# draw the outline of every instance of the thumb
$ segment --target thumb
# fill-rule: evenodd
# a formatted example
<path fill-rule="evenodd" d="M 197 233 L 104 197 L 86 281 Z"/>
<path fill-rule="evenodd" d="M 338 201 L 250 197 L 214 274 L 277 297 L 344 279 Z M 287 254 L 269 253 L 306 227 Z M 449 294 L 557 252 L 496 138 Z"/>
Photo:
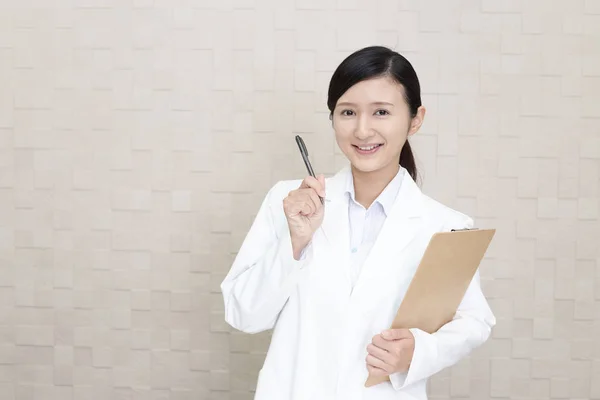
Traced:
<path fill-rule="evenodd" d="M 322 187 L 322 191 L 321 196 L 324 197 L 325 197 L 325 186 L 326 186 L 325 182 L 325 178 L 323 174 L 319 174 L 317 178 L 320 183 L 321 183 Z"/>
<path fill-rule="evenodd" d="M 409 339 L 413 337 L 412 333 L 407 329 L 390 329 L 382 332 L 382 337 L 387 340 L 392 340 Z"/>

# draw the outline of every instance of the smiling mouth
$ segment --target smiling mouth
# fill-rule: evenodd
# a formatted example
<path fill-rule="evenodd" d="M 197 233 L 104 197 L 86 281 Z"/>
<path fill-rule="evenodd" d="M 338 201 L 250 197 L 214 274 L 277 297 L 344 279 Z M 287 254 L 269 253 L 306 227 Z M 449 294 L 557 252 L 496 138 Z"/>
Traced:
<path fill-rule="evenodd" d="M 375 152 L 381 147 L 384 145 L 382 144 L 373 144 L 375 145 L 361 146 L 353 145 L 353 146 L 357 151 L 358 153 L 363 154 L 371 154 Z"/>

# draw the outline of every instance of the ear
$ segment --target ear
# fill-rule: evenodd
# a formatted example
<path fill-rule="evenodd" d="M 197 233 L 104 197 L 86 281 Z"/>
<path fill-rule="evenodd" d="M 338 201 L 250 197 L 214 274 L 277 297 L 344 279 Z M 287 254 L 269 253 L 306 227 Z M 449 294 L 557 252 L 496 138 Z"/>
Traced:
<path fill-rule="evenodd" d="M 412 118 L 410 128 L 407 136 L 411 136 L 418 132 L 418 131 L 421 127 L 423 123 L 426 112 L 426 108 L 424 106 L 420 106 L 417 111 L 417 114 Z"/>

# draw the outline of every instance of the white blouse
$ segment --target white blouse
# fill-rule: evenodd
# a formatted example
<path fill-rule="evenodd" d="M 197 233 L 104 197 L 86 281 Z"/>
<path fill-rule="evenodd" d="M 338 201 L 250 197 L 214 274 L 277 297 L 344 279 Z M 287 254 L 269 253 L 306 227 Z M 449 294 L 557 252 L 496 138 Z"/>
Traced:
<path fill-rule="evenodd" d="M 367 210 L 356 201 L 352 175 L 350 173 L 345 194 L 349 196 L 348 216 L 350 232 L 351 271 L 352 287 L 358 278 L 363 264 L 377 238 L 385 220 L 393 205 L 402 183 L 404 169 L 400 168 L 398 173 L 371 205 Z"/>

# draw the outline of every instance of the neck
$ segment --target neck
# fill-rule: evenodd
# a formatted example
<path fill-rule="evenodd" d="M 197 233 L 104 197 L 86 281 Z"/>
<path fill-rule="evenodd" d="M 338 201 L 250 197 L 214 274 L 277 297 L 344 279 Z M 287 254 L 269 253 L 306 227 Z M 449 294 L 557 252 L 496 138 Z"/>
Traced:
<path fill-rule="evenodd" d="M 397 164 L 392 164 L 377 171 L 369 172 L 362 172 L 353 167 L 352 168 L 355 195 L 356 201 L 364 207 L 369 208 L 370 206 L 381 193 L 387 185 L 391 182 L 398 172 L 400 166 Z"/>

